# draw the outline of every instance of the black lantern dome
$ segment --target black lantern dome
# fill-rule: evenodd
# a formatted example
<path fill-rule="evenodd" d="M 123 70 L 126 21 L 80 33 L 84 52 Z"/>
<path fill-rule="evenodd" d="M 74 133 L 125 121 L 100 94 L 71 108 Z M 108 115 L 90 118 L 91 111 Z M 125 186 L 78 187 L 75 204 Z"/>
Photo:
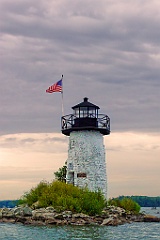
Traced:
<path fill-rule="evenodd" d="M 87 97 L 85 97 L 83 102 L 80 103 L 72 107 L 73 111 L 73 114 L 62 116 L 62 133 L 69 136 L 71 131 L 91 130 L 95 130 L 100 132 L 104 135 L 106 135 L 110 134 L 110 120 L 108 116 L 103 114 L 99 114 L 98 111 L 100 108 L 97 106 L 89 102 Z"/>

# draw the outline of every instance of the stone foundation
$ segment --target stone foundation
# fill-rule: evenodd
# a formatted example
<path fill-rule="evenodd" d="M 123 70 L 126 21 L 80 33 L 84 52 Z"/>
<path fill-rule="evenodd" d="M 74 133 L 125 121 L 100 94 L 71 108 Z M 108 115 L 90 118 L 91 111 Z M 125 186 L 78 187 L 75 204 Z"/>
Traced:
<path fill-rule="evenodd" d="M 106 207 L 100 216 L 89 216 L 85 214 L 81 213 L 74 213 L 70 211 L 64 211 L 60 212 L 56 211 L 53 207 L 42 208 L 34 210 L 28 207 L 16 207 L 12 209 L 4 208 L 0 210 L 0 223 L 21 223 L 27 225 L 45 226 L 52 225 L 88 225 L 115 226 L 128 223 L 137 222 L 160 222 L 160 218 L 154 216 L 150 216 L 142 214 L 134 214 L 131 212 L 127 212 L 123 209 L 118 207 L 110 206 Z"/>

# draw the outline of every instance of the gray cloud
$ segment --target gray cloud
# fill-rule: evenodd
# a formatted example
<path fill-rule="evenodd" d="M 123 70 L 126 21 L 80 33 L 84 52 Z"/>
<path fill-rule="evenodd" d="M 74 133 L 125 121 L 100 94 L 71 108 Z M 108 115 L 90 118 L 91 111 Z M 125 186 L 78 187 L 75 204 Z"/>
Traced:
<path fill-rule="evenodd" d="M 3 149 L 3 148 L 8 149 L 8 151 L 13 149 L 16 150 L 25 151 L 26 153 L 29 152 L 53 153 L 57 153 L 61 152 L 62 153 L 66 152 L 67 148 L 68 139 L 66 138 L 62 138 L 62 136 L 61 135 L 57 136 L 55 136 L 52 134 L 48 134 L 44 133 L 40 134 L 33 134 L 29 133 L 27 134 L 26 133 L 22 134 L 4 135 L 0 136 L 0 148 Z"/>
<path fill-rule="evenodd" d="M 1 84 L 0 91 L 0 133 L 35 132 L 49 132 L 60 131 L 61 103 L 61 97 L 59 93 L 49 95 L 45 93 L 47 87 L 57 81 L 64 73 L 64 96 L 65 114 L 71 113 L 71 107 L 81 101 L 83 97 L 88 96 L 90 101 L 100 106 L 102 113 L 106 113 L 111 117 L 112 131 L 140 130 L 145 131 L 159 131 L 159 120 L 160 116 L 159 105 L 159 89 L 160 81 L 159 56 L 160 48 L 158 31 L 160 19 L 158 12 L 159 1 L 146 2 L 146 1 L 110 1 L 61 1 L 21 1 L 1 0 L 0 7 L 1 32 L 0 37 L 1 54 L 0 67 L 1 75 L 0 80 Z"/>

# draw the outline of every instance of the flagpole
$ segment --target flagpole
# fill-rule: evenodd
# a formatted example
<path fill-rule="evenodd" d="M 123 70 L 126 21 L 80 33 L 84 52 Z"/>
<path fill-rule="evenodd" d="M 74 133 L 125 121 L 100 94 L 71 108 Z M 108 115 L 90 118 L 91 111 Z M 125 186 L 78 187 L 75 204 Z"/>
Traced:
<path fill-rule="evenodd" d="M 62 77 L 62 90 L 61 94 L 62 98 L 62 116 L 64 116 L 64 108 L 63 95 L 63 74 Z"/>

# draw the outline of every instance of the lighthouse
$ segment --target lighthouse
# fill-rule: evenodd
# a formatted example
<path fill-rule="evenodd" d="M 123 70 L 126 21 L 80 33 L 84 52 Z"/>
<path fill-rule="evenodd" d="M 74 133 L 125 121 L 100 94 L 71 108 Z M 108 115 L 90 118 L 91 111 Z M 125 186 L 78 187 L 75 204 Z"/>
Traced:
<path fill-rule="evenodd" d="M 87 187 L 91 191 L 101 191 L 105 198 L 107 198 L 107 185 L 106 164 L 105 149 L 103 141 L 103 136 L 110 134 L 110 119 L 107 115 L 103 114 L 99 114 L 99 107 L 93 103 L 89 102 L 87 97 L 85 97 L 82 102 L 72 107 L 74 113 L 61 117 L 61 123 L 62 133 L 67 136 L 69 136 L 68 156 L 67 163 L 67 169 L 66 182 L 83 188 Z"/>

